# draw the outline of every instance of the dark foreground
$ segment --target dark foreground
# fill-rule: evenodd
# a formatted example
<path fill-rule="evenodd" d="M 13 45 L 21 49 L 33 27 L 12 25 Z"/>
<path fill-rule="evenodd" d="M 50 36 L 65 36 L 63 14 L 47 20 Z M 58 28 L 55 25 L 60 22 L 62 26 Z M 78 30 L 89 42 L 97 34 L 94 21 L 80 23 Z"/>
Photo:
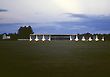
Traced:
<path fill-rule="evenodd" d="M 0 77 L 110 77 L 110 42 L 79 42 L 61 41 L 41 42 L 31 42 L 31 43 L 28 41 L 0 41 Z"/>

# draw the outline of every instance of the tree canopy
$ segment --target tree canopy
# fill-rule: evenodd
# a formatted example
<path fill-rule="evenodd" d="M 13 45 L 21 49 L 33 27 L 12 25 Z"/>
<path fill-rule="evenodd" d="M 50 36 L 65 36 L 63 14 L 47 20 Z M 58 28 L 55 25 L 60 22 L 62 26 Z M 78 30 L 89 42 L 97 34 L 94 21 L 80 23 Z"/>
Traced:
<path fill-rule="evenodd" d="M 24 27 L 20 27 L 18 30 L 18 34 L 20 39 L 29 39 L 29 35 L 34 33 L 31 26 L 26 27 L 25 25 Z"/>

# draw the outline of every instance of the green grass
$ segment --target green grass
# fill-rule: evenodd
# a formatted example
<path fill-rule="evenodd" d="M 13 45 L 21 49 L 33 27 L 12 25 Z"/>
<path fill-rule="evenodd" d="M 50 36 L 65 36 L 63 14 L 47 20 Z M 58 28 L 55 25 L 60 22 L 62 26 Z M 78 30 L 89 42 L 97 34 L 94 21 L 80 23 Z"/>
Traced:
<path fill-rule="evenodd" d="M 49 41 L 43 42 L 38 42 L 20 41 L 0 41 L 0 77 L 110 77 L 110 43 L 109 41 L 103 42 L 79 42 L 61 41 L 55 41 L 47 42 Z"/>

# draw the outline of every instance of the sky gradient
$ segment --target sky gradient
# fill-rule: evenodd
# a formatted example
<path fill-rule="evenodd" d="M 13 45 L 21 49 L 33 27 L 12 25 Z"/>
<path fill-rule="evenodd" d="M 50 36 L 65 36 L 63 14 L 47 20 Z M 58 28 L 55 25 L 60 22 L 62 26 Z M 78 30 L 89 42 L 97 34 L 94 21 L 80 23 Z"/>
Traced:
<path fill-rule="evenodd" d="M 31 25 L 35 33 L 40 33 L 61 34 L 65 34 L 82 33 L 90 32 L 93 33 L 110 33 L 110 7 L 109 9 L 110 4 L 110 0 L 0 0 L 0 33 L 13 33 L 21 26 L 27 25 Z"/>

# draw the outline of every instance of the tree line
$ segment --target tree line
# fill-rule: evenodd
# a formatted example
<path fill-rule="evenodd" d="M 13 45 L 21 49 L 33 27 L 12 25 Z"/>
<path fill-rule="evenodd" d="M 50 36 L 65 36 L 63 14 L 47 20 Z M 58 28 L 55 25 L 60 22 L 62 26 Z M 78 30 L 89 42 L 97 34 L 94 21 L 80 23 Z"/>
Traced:
<path fill-rule="evenodd" d="M 4 34 L 11 37 L 10 40 L 25 39 L 29 39 L 30 34 L 33 34 L 34 33 L 31 26 L 26 27 L 28 26 L 23 26 L 25 27 L 20 27 L 17 32 L 18 33 L 7 33 L 9 34 L 6 33 L 0 34 L 0 40 L 2 40 Z"/>
<path fill-rule="evenodd" d="M 12 33 L 6 34 L 8 33 L 0 34 L 0 40 L 4 39 L 3 38 L 3 36 L 4 34 L 11 37 L 10 40 L 24 39 L 29 39 L 30 34 L 34 34 L 33 30 L 31 26 L 23 26 L 25 27 L 20 27 L 17 32 L 18 33 Z M 109 40 L 110 42 L 110 34 L 93 34 L 89 33 L 86 33 L 82 34 L 78 34 L 79 39 L 80 39 L 84 36 L 87 40 L 89 37 L 93 37 L 92 38 L 97 35 L 99 38 L 100 40 L 104 35 L 105 39 L 105 40 Z"/>

